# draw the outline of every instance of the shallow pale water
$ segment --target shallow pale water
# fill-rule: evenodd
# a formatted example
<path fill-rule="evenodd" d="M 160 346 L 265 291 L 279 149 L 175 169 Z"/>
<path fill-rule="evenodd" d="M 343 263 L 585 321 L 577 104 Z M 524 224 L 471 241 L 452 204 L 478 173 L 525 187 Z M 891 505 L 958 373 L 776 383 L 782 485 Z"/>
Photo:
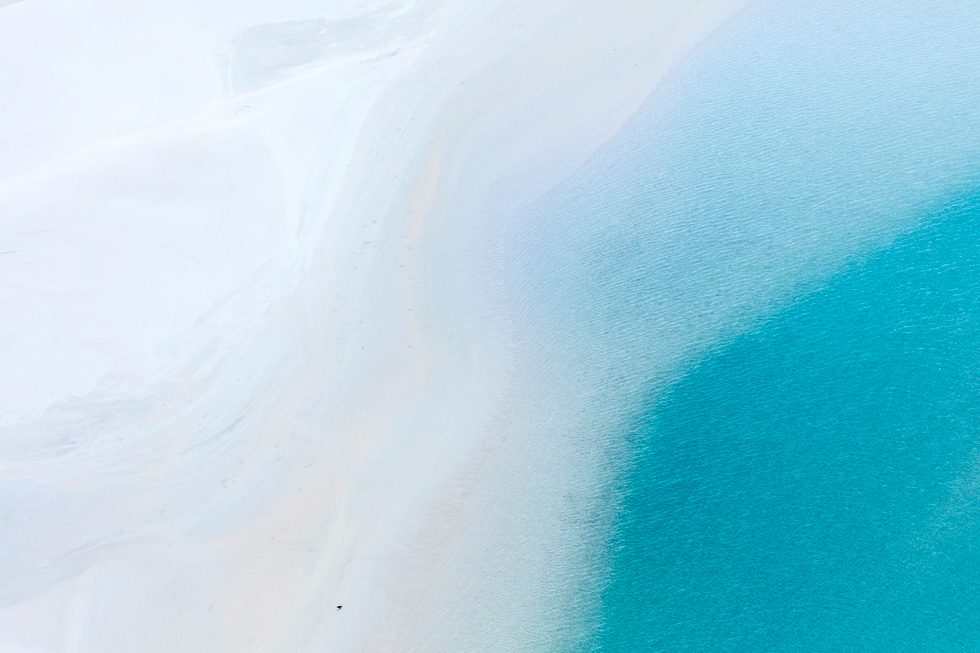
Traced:
<path fill-rule="evenodd" d="M 514 234 L 527 247 L 516 277 L 521 296 L 532 300 L 525 322 L 549 335 L 539 347 L 559 351 L 571 374 L 592 379 L 603 405 L 580 435 L 607 457 L 608 496 L 585 525 L 602 544 L 579 579 L 579 601 L 568 616 L 595 622 L 592 638 L 562 647 L 586 650 L 975 650 L 980 644 L 977 426 L 980 415 L 980 200 L 980 42 L 980 7 L 972 3 L 756 3 L 700 47 L 638 114 L 587 166 L 529 212 Z"/>

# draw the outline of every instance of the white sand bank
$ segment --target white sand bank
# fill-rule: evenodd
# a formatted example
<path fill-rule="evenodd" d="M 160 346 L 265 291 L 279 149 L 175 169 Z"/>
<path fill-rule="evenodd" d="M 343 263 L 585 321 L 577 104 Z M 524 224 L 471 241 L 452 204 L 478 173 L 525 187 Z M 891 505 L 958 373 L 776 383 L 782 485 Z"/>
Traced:
<path fill-rule="evenodd" d="M 575 634 L 556 622 L 582 548 L 561 498 L 588 484 L 589 471 L 560 438 L 577 416 L 559 410 L 563 390 L 544 383 L 560 362 L 538 360 L 520 338 L 520 309 L 495 293 L 508 256 L 492 247 L 500 224 L 579 165 L 627 119 L 671 66 L 736 8 L 728 2 L 493 2 L 89 2 L 24 1 L 0 7 L 0 80 L 8 99 L 0 105 L 0 315 L 0 650 L 100 652 L 425 650 L 539 650 Z"/>

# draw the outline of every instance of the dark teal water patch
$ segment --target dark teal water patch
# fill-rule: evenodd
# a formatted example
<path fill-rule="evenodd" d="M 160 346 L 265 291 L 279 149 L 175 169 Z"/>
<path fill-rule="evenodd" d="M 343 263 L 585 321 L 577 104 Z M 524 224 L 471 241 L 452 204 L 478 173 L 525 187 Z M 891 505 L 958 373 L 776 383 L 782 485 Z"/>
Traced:
<path fill-rule="evenodd" d="M 888 250 L 853 264 L 822 287 L 744 335 L 709 354 L 653 405 L 632 434 L 639 454 L 626 480 L 612 550 L 612 572 L 603 597 L 602 625 L 588 649 L 614 651 L 666 650 L 799 651 L 947 651 L 980 649 L 980 394 L 980 198 L 953 203 L 919 230 L 896 241 Z"/>

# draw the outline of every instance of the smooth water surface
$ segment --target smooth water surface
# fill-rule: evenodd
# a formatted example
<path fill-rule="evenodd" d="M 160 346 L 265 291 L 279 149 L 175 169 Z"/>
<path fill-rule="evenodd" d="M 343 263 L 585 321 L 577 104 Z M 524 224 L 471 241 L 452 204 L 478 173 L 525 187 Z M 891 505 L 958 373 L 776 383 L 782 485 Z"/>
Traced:
<path fill-rule="evenodd" d="M 630 135 L 637 166 L 614 170 L 630 201 L 611 211 L 628 218 L 590 242 L 608 242 L 592 304 L 603 317 L 595 331 L 632 371 L 623 386 L 647 385 L 645 407 L 630 427 L 602 580 L 599 625 L 587 649 L 617 651 L 977 650 L 980 645 L 980 231 L 978 116 L 972 107 L 980 89 L 980 52 L 968 35 L 980 23 L 976 7 L 869 3 L 774 4 L 754 9 L 698 56 L 660 97 L 662 109 Z"/>
<path fill-rule="evenodd" d="M 595 621 L 594 637 L 566 649 L 621 651 L 974 650 L 980 647 L 978 476 L 980 273 L 980 111 L 980 5 L 970 2 L 827 2 L 758 2 L 703 44 L 596 158 L 530 212 L 515 236 L 528 245 L 518 271 L 519 294 L 529 301 L 528 324 L 544 333 L 539 346 L 560 350 L 577 377 L 592 379 L 601 408 L 582 435 L 591 448 L 607 454 L 610 496 L 599 508 L 607 513 L 583 525 L 606 543 L 583 578 L 577 617 Z"/>

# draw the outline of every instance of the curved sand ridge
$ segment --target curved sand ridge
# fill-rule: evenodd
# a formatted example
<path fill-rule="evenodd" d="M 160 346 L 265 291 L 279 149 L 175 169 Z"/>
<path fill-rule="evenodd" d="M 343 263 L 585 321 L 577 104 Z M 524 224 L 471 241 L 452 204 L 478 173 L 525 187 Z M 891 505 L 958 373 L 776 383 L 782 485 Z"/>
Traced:
<path fill-rule="evenodd" d="M 674 2 L 554 3 L 275 3 L 92 5 L 26 0 L 0 9 L 0 81 L 17 91 L 0 111 L 0 210 L 2 229 L 0 463 L 4 522 L 0 564 L 0 648 L 6 651 L 137 651 L 510 650 L 556 646 L 586 624 L 587 607 L 577 606 L 559 622 L 589 537 L 568 520 L 567 498 L 593 486 L 597 464 L 561 439 L 585 412 L 568 411 L 553 377 L 562 361 L 537 359 L 520 331 L 521 306 L 497 290 L 511 254 L 497 246 L 499 227 L 573 170 L 624 122 L 673 64 L 736 8 L 730 3 L 704 2 L 679 10 Z"/>

